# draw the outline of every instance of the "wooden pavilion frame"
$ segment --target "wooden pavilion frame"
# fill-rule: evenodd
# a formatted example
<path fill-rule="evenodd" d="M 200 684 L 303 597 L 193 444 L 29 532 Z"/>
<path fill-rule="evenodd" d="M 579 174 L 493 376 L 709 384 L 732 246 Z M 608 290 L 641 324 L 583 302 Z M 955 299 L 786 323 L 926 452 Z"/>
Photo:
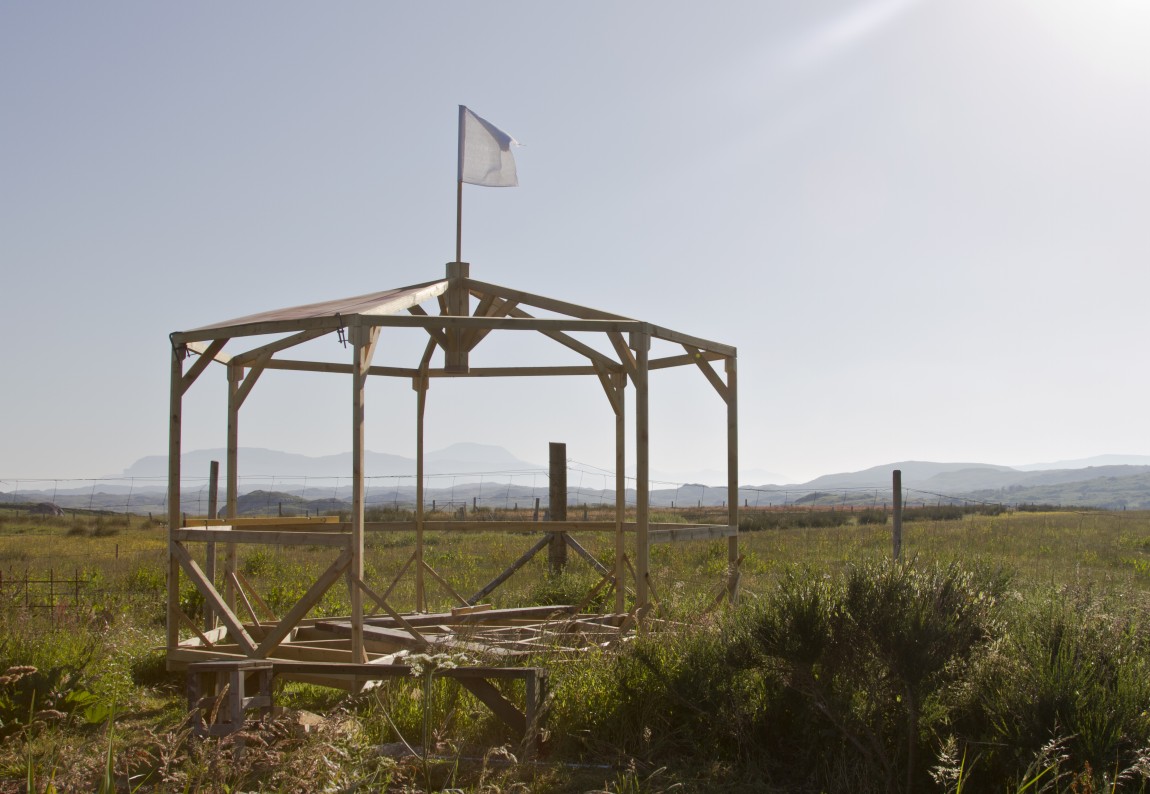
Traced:
<path fill-rule="evenodd" d="M 181 656 L 180 628 L 191 628 L 202 651 L 218 647 L 217 659 L 284 660 L 284 648 L 296 634 L 316 624 L 305 616 L 340 577 L 348 580 L 352 615 L 341 631 L 350 638 L 349 651 L 338 658 L 316 652 L 293 658 L 297 664 L 331 661 L 333 677 L 373 678 L 353 672 L 357 664 L 383 663 L 372 625 L 365 626 L 365 595 L 388 613 L 390 624 L 416 648 L 429 647 L 415 616 L 402 617 L 386 600 L 395 582 L 380 595 L 364 578 L 364 532 L 370 528 L 365 522 L 364 433 L 366 379 L 372 376 L 409 378 L 416 393 L 416 519 L 402 528 L 415 531 L 415 552 L 396 580 L 410 567 L 415 574 L 416 612 L 426 612 L 425 573 L 451 589 L 423 560 L 424 534 L 430 529 L 543 531 L 587 555 L 568 533 L 591 529 L 615 531 L 615 571 L 595 563 L 614 589 L 616 613 L 623 613 L 627 571 L 631 569 L 636 600 L 627 626 L 642 618 L 650 604 L 649 551 L 651 543 L 700 538 L 727 539 L 729 566 L 724 595 L 733 602 L 738 591 L 738 449 L 736 348 L 649 323 L 471 279 L 468 262 L 451 262 L 444 279 L 373 294 L 273 311 L 172 334 L 168 495 L 169 541 L 167 640 L 169 664 L 176 667 L 211 655 Z M 598 379 L 615 415 L 615 521 L 611 522 L 432 522 L 424 519 L 424 420 L 428 387 L 435 377 L 591 376 Z M 276 369 L 351 375 L 352 493 L 350 523 L 237 520 L 239 410 L 263 372 Z M 728 488 L 726 525 L 655 525 L 650 522 L 648 438 L 649 372 L 682 365 L 699 369 L 726 406 Z M 227 366 L 228 400 L 226 483 L 226 519 L 185 526 L 181 514 L 181 424 L 183 396 L 213 361 Z M 301 544 L 331 548 L 334 561 L 283 619 L 261 625 L 236 566 L 236 543 Z M 510 331 L 537 332 L 586 359 L 581 365 L 472 368 L 468 354 L 490 334 Z M 384 328 L 422 328 L 428 337 L 422 359 L 413 368 L 372 366 L 373 354 Z M 634 522 L 626 522 L 625 447 L 626 436 L 625 389 L 629 383 L 635 390 L 636 509 Z M 289 359 L 283 355 L 300 344 L 334 333 L 351 345 L 350 363 Z M 180 574 L 186 575 L 203 595 L 212 622 L 203 632 L 180 610 Z M 652 338 L 682 347 L 681 354 L 652 359 L 649 354 Z M 225 544 L 224 594 L 216 591 L 216 543 Z M 577 339 L 576 333 L 603 334 L 612 356 Z M 195 541 L 207 543 L 206 565 L 202 569 L 186 544 Z M 227 355 L 223 348 L 257 337 L 260 344 Z M 461 598 L 461 614 L 499 583 L 494 582 L 469 601 Z M 237 615 L 239 603 L 254 621 L 246 626 Z M 628 534 L 634 535 L 634 567 L 627 554 Z M 443 366 L 432 367 L 435 351 L 443 351 Z M 438 303 L 438 314 L 429 314 L 422 303 Z"/>

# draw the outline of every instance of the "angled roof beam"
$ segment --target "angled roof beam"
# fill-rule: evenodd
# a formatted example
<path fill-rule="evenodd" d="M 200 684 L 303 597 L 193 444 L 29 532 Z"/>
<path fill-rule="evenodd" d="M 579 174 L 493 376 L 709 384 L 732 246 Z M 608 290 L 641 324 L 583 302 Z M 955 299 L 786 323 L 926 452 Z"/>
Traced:
<path fill-rule="evenodd" d="M 697 359 L 692 355 L 684 354 L 662 357 L 650 360 L 648 367 L 651 369 L 662 369 L 695 364 Z M 705 351 L 701 351 L 702 359 L 708 361 L 713 361 L 726 360 L 726 357 L 719 354 Z"/>
<path fill-rule="evenodd" d="M 549 331 L 543 330 L 543 335 L 579 353 L 592 361 L 604 366 L 613 371 L 620 370 L 620 364 L 599 351 L 560 331 Z M 535 319 L 529 313 L 511 306 L 510 311 L 511 316 L 520 319 Z"/>
<path fill-rule="evenodd" d="M 621 332 L 609 332 L 608 336 L 610 340 L 621 360 L 624 370 L 631 379 L 634 380 L 638 372 L 636 360 L 633 353 L 622 336 Z"/>
<path fill-rule="evenodd" d="M 447 338 L 442 329 L 438 328 L 428 327 L 425 329 L 437 345 L 446 351 L 448 344 Z M 416 316 L 431 317 L 421 306 L 416 305 L 408 308 L 409 313 Z"/>
<path fill-rule="evenodd" d="M 180 389 L 181 394 L 186 393 L 193 383 L 213 360 L 222 360 L 226 361 L 227 357 L 220 355 L 220 351 L 226 343 L 226 339 L 212 341 L 209 345 L 200 344 L 188 345 L 188 349 L 199 353 L 199 357 L 182 377 Z"/>
<path fill-rule="evenodd" d="M 471 279 L 467 279 L 466 284 L 473 293 L 496 295 L 519 303 L 581 319 L 601 319 L 628 320 L 633 319 L 623 316 L 609 313 L 550 298 Z"/>
<path fill-rule="evenodd" d="M 685 345 L 683 347 L 719 395 L 725 402 L 729 400 L 730 392 L 727 385 L 721 377 L 714 371 L 709 362 L 704 359 L 701 351 L 696 348 Z"/>
<path fill-rule="evenodd" d="M 509 316 L 518 305 L 516 301 L 502 300 L 498 299 L 493 296 L 483 296 L 473 315 L 479 317 L 502 317 Z M 470 329 L 464 334 L 463 345 L 469 351 L 474 349 L 492 329 Z"/>
<path fill-rule="evenodd" d="M 330 333 L 330 330 L 318 329 L 303 331 L 259 347 L 232 356 L 232 362 L 244 366 L 248 365 L 257 360 L 266 354 L 270 355 Z"/>
<path fill-rule="evenodd" d="M 654 325 L 649 325 L 650 334 L 655 338 L 716 353 L 725 357 L 734 358 L 737 354 L 737 349 L 733 346 L 707 340 Z"/>

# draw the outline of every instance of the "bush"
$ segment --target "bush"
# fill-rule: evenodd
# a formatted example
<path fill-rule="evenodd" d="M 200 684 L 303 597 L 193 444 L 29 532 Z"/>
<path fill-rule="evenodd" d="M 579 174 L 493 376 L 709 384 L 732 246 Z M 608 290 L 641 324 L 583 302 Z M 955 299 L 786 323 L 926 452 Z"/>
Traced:
<path fill-rule="evenodd" d="M 886 510 L 875 508 L 866 508 L 857 513 L 857 522 L 860 526 L 865 525 L 885 525 L 889 519 Z"/>

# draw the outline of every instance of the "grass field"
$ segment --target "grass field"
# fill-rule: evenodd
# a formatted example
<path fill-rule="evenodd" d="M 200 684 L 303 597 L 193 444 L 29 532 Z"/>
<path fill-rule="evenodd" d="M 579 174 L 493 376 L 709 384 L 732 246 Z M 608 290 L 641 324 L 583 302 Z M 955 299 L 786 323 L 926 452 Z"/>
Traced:
<path fill-rule="evenodd" d="M 137 516 L 38 518 L 0 508 L 0 741 L 0 790 L 316 791 L 594 791 L 735 790 L 758 791 L 1063 791 L 1144 790 L 1150 753 L 1150 513 L 1069 511 L 962 515 L 952 520 L 908 520 L 904 526 L 904 565 L 890 566 L 891 524 L 860 524 L 852 512 L 823 527 L 790 513 L 790 525 L 742 533 L 742 606 L 705 614 L 725 578 L 726 543 L 700 541 L 651 547 L 652 577 L 663 614 L 680 626 L 651 632 L 617 652 L 535 660 L 553 670 L 548 752 L 539 763 L 512 763 L 513 736 L 450 681 L 396 682 L 359 697 L 302 685 L 286 685 L 277 702 L 324 715 L 318 730 L 305 734 L 285 717 L 232 739 L 197 740 L 189 735 L 181 682 L 166 674 L 161 653 L 166 530 Z M 429 534 L 427 559 L 459 592 L 472 593 L 535 542 L 532 536 L 473 532 Z M 329 560 L 323 549 L 279 549 L 242 548 L 238 564 L 274 610 L 292 604 Z M 549 578 L 539 558 L 491 595 L 495 607 L 574 601 L 597 579 L 573 554 L 567 575 Z M 365 561 L 369 580 L 387 584 L 412 551 L 413 536 L 403 532 L 369 534 Z M 404 740 L 417 746 L 426 732 L 433 758 L 380 755 L 378 745 Z M 613 559 L 611 533 L 583 533 L 578 539 L 605 564 Z M 316 614 L 347 614 L 346 589 L 334 587 Z M 779 525 L 778 515 L 746 510 L 743 526 Z M 653 521 L 708 520 L 695 510 L 655 515 Z M 415 596 L 406 581 L 396 590 L 395 606 L 410 609 Z M 432 587 L 430 609 L 450 606 L 449 598 Z M 195 593 L 187 587 L 184 608 L 195 611 Z"/>

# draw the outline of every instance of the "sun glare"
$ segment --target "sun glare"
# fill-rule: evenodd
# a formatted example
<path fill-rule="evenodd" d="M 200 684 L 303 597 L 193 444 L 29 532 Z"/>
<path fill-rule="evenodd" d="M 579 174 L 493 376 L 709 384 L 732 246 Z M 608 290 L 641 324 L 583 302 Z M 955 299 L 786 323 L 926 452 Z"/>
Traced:
<path fill-rule="evenodd" d="M 1025 0 L 1026 8 L 1055 38 L 1089 66 L 1109 78 L 1150 80 L 1150 0 Z"/>

